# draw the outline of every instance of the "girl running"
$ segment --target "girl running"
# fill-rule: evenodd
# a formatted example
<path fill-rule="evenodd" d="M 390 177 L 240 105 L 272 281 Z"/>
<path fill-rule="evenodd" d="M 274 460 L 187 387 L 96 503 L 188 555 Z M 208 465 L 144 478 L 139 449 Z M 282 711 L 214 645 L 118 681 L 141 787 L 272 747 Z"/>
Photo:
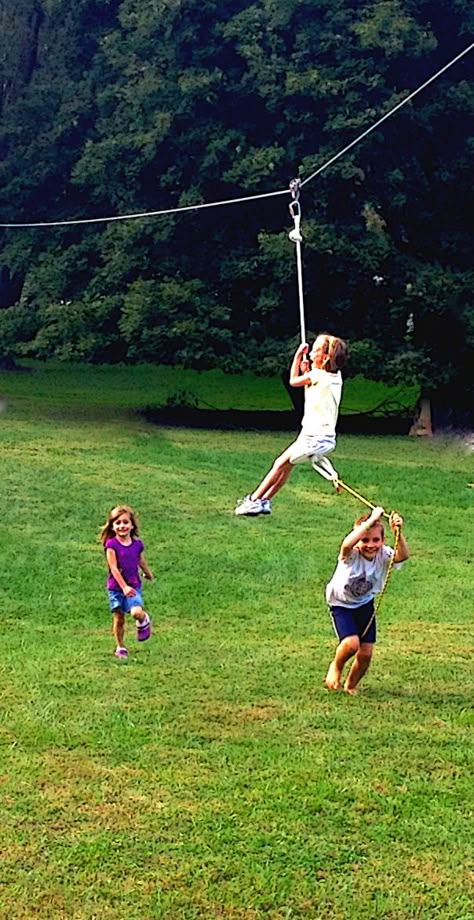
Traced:
<path fill-rule="evenodd" d="M 140 570 L 146 580 L 153 581 L 153 575 L 144 556 L 144 544 L 138 537 L 137 515 L 129 506 L 119 505 L 112 509 L 100 533 L 100 538 L 105 550 L 108 569 L 107 588 L 110 607 L 113 617 L 113 632 L 116 642 L 115 658 L 128 659 L 128 651 L 124 644 L 125 628 L 125 614 L 130 613 L 136 622 L 136 632 L 138 641 L 147 640 L 151 634 L 151 620 L 144 607 L 141 591 Z"/>

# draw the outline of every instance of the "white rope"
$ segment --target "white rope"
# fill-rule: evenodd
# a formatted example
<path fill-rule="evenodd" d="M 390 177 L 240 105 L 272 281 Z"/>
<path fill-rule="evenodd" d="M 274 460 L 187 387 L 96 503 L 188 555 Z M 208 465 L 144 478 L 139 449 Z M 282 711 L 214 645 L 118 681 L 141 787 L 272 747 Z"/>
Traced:
<path fill-rule="evenodd" d="M 337 472 L 330 461 L 327 456 L 314 456 L 311 461 L 312 468 L 329 481 L 336 483 L 339 481 L 339 476 Z"/>
<path fill-rule="evenodd" d="M 8 229 L 23 228 L 32 228 L 79 225 L 99 223 L 145 218 L 227 205 L 288 194 L 288 189 L 239 198 L 175 208 L 105 217 L 70 220 L 39 222 L 9 223 L 0 223 L 0 228 Z M 343 148 L 309 176 L 300 183 L 305 185 L 326 169 L 363 139 L 431 83 L 474 48 L 474 43 L 473 42 L 408 96 L 394 107 L 354 140 Z"/>
<path fill-rule="evenodd" d="M 303 281 L 302 256 L 301 248 L 302 238 L 300 226 L 301 222 L 301 210 L 299 200 L 299 190 L 301 183 L 299 179 L 294 179 L 290 184 L 290 189 L 293 199 L 289 207 L 290 214 L 294 221 L 294 227 L 289 235 L 289 239 L 296 244 L 297 274 L 298 284 L 299 304 L 301 339 L 301 344 L 306 344 L 306 333 L 304 304 Z"/>
<path fill-rule="evenodd" d="M 471 44 L 447 64 L 403 100 L 399 103 L 356 138 L 300 183 L 303 186 L 309 182 L 331 165 L 348 151 L 356 145 L 363 139 L 397 111 L 411 100 L 420 92 L 466 54 L 474 48 L 474 43 Z"/>
<path fill-rule="evenodd" d="M 297 240 L 296 245 L 297 268 L 299 303 L 301 344 L 306 344 L 306 331 L 304 307 L 303 294 L 303 278 L 302 265 L 301 242 Z"/>

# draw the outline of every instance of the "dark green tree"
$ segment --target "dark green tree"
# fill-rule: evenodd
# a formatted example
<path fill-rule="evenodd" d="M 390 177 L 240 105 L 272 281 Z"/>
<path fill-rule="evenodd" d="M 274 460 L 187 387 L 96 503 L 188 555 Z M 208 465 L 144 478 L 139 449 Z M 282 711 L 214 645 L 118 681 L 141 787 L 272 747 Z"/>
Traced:
<path fill-rule="evenodd" d="M 83 0 L 72 7 L 63 0 L 3 0 L 0 13 L 9 24 L 11 43 L 0 64 L 3 80 L 0 168 L 3 219 L 16 220 L 90 217 L 185 206 L 283 188 L 297 175 L 306 178 L 467 45 L 474 26 L 473 6 L 464 0 L 363 0 L 285 0 L 281 2 L 234 0 Z M 19 307 L 5 299 L 0 314 L 0 345 L 22 353 L 100 360 L 152 360 L 234 368 L 255 366 L 272 371 L 284 358 L 288 340 L 299 331 L 293 246 L 286 237 L 291 224 L 284 197 L 122 223 L 3 233 L 0 261 L 9 277 L 24 280 Z M 353 342 L 353 369 L 389 377 L 411 375 L 432 386 L 463 381 L 472 351 L 471 227 L 474 93 L 471 81 L 474 55 L 467 55 L 408 105 L 302 189 L 307 327 L 335 329 Z M 455 331 L 456 347 L 447 360 L 442 346 Z M 407 319 L 412 313 L 415 331 L 407 337 Z M 28 322 L 20 319 L 27 304 Z"/>

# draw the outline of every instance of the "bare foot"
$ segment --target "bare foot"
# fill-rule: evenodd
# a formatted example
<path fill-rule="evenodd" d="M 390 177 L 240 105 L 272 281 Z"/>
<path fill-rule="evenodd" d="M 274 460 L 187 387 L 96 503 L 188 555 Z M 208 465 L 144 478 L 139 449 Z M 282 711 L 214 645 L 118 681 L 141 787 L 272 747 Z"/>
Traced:
<path fill-rule="evenodd" d="M 354 687 L 355 688 L 349 687 L 346 682 L 344 686 L 344 691 L 353 696 L 356 696 L 358 693 L 358 689 Z"/>
<path fill-rule="evenodd" d="M 342 488 L 340 484 L 339 480 L 335 479 L 333 480 L 332 480 L 335 491 L 339 494 L 342 493 Z"/>
<path fill-rule="evenodd" d="M 340 673 L 337 668 L 333 660 L 330 665 L 325 679 L 325 683 L 328 689 L 332 690 L 336 690 L 340 689 Z"/>

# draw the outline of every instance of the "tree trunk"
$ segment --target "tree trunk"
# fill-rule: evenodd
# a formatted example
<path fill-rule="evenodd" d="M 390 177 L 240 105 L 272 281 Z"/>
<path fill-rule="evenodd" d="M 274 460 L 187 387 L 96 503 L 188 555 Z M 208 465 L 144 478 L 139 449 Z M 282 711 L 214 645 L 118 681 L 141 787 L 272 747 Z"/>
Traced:
<path fill-rule="evenodd" d="M 417 413 L 409 432 L 409 436 L 424 436 L 431 437 L 433 433 L 431 415 L 431 402 L 428 396 L 422 395 L 417 405 Z"/>

